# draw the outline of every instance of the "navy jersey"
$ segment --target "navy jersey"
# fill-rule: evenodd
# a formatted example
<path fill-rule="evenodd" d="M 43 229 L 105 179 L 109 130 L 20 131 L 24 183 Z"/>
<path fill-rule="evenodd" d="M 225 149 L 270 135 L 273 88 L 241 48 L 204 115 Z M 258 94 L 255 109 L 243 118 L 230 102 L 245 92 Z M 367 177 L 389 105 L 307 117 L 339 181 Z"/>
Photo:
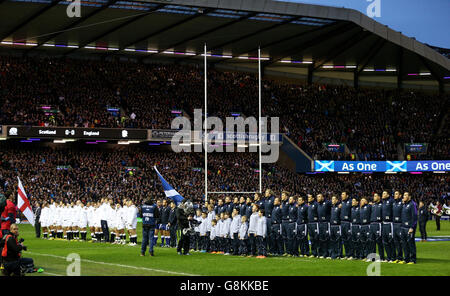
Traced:
<path fill-rule="evenodd" d="M 274 207 L 274 201 L 275 197 L 273 196 L 270 197 L 265 199 L 264 203 L 264 207 L 266 215 L 267 218 L 271 218 L 272 214 L 272 211 Z"/>
<path fill-rule="evenodd" d="M 234 204 L 231 202 L 227 203 L 224 204 L 225 211 L 229 213 L 231 216 L 231 214 L 233 210 Z"/>
<path fill-rule="evenodd" d="M 293 204 L 288 204 L 288 222 L 296 222 L 298 213 L 296 204 L 295 203 Z"/>
<path fill-rule="evenodd" d="M 298 225 L 307 223 L 308 221 L 308 205 L 305 203 L 299 206 L 298 205 L 297 212 L 297 223 Z"/>
<path fill-rule="evenodd" d="M 176 215 L 176 208 L 170 208 L 169 217 L 169 222 L 172 226 L 175 225 L 177 220 Z"/>
<path fill-rule="evenodd" d="M 272 216 L 272 224 L 278 224 L 282 222 L 282 211 L 279 205 L 278 206 L 274 206 L 273 208 L 271 218 Z"/>
<path fill-rule="evenodd" d="M 382 200 L 382 208 L 381 212 L 382 216 L 382 221 L 385 222 L 393 222 L 393 206 L 394 202 L 393 198 L 389 198 L 391 197 Z"/>
<path fill-rule="evenodd" d="M 282 206 L 282 219 L 285 223 L 288 219 L 289 221 L 289 205 L 288 200 L 281 202 Z"/>
<path fill-rule="evenodd" d="M 350 221 L 351 219 L 351 215 L 352 203 L 350 198 L 349 198 L 346 200 L 341 202 L 342 208 L 341 206 L 340 213 L 340 220 L 343 221 Z"/>
<path fill-rule="evenodd" d="M 247 217 L 247 221 L 249 221 L 250 217 L 252 214 L 252 206 L 251 204 L 247 204 L 246 206 L 245 204 L 245 214 Z"/>
<path fill-rule="evenodd" d="M 361 225 L 365 225 L 370 223 L 371 211 L 371 205 L 369 205 L 367 204 L 360 208 L 360 219 Z"/>
<path fill-rule="evenodd" d="M 402 222 L 401 217 L 402 210 L 403 206 L 403 202 L 402 204 L 401 198 L 394 200 L 393 205 L 393 219 L 394 223 L 400 223 Z"/>
<path fill-rule="evenodd" d="M 159 216 L 156 218 L 155 219 L 156 224 L 160 224 L 161 222 L 160 216 Z M 155 205 L 156 209 L 157 208 L 159 214 L 161 212 L 162 206 L 159 206 L 159 207 Z"/>
<path fill-rule="evenodd" d="M 265 206 L 265 199 L 261 199 L 257 201 L 255 201 L 255 203 L 258 207 L 260 209 L 265 209 L 264 204 Z M 266 214 L 267 216 L 267 213 Z"/>
<path fill-rule="evenodd" d="M 246 213 L 246 204 L 244 203 L 240 203 L 238 207 L 239 213 L 239 214 L 241 217 L 245 215 Z"/>
<path fill-rule="evenodd" d="M 360 217 L 360 207 L 358 206 L 353 206 L 351 209 L 351 220 L 352 224 L 359 225 L 361 224 Z"/>
<path fill-rule="evenodd" d="M 161 215 L 161 224 L 167 224 L 169 222 L 170 208 L 171 207 L 165 206 L 167 207 L 162 207 L 160 211 Z"/>
<path fill-rule="evenodd" d="M 317 211 L 318 213 L 319 222 L 330 222 L 331 208 L 331 202 L 327 200 L 321 201 L 323 202 L 318 203 L 318 207 Z"/>
<path fill-rule="evenodd" d="M 340 209 L 338 204 L 332 206 L 330 216 L 330 223 L 333 225 L 340 225 L 340 223 L 341 209 Z"/>
<path fill-rule="evenodd" d="M 314 201 L 310 203 L 307 210 L 308 210 L 307 216 L 308 220 L 308 223 L 317 222 L 318 222 L 318 210 L 317 212 L 318 207 L 318 203 L 315 201 Z"/>
<path fill-rule="evenodd" d="M 418 220 L 422 222 L 426 222 L 428 219 L 429 214 L 427 208 L 424 206 L 418 209 Z"/>
<path fill-rule="evenodd" d="M 402 227 L 409 228 L 415 228 L 417 224 L 417 209 L 416 205 L 414 201 L 411 200 L 403 205 L 401 219 L 402 217 Z"/>
<path fill-rule="evenodd" d="M 220 205 L 222 206 L 217 206 L 216 214 L 219 214 L 220 216 L 220 214 L 225 212 L 226 210 L 226 209 L 225 205 Z"/>
<path fill-rule="evenodd" d="M 376 203 L 372 204 L 371 211 L 370 222 L 381 222 L 382 220 L 382 206 L 381 202 Z"/>
<path fill-rule="evenodd" d="M 148 226 L 155 226 L 159 217 L 159 212 L 157 206 L 154 204 L 150 205 L 142 205 L 141 207 L 142 219 L 143 225 Z"/>

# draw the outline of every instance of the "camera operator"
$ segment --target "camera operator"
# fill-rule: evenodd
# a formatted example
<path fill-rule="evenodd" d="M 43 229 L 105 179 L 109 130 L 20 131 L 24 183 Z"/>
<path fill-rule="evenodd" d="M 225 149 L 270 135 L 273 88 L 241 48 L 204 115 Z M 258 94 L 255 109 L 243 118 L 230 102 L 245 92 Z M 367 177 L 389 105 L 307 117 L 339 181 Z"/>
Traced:
<path fill-rule="evenodd" d="M 10 227 L 9 233 L 2 239 L 1 244 L 2 252 L 1 252 L 3 268 L 4 268 L 3 272 L 6 276 L 12 274 L 16 276 L 20 276 L 23 275 L 25 268 L 33 266 L 33 260 L 30 258 L 21 258 L 22 249 L 23 250 L 27 251 L 27 247 L 22 244 L 23 239 L 17 240 L 19 234 L 19 230 L 17 224 L 12 224 Z"/>
<path fill-rule="evenodd" d="M 190 255 L 189 251 L 190 241 L 190 233 L 193 229 L 193 218 L 194 212 L 192 202 L 188 201 L 189 200 L 184 200 L 181 204 L 176 210 L 177 224 L 181 232 L 181 236 L 180 240 L 178 244 L 177 251 L 179 255 Z M 182 251 L 183 248 L 183 253 Z"/>

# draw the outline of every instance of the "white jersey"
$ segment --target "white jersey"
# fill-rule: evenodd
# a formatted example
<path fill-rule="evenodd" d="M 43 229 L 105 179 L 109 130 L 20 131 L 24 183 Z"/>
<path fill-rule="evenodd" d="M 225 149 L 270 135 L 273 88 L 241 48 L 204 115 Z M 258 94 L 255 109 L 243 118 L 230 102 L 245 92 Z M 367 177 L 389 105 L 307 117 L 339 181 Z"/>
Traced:
<path fill-rule="evenodd" d="M 85 228 L 88 224 L 88 216 L 87 218 L 88 207 L 84 206 L 80 206 L 79 209 L 78 226 L 81 228 Z"/>
<path fill-rule="evenodd" d="M 86 208 L 86 214 L 87 220 L 89 227 L 94 227 L 95 218 L 94 216 L 95 212 L 95 208 L 92 206 L 90 206 Z"/>
<path fill-rule="evenodd" d="M 49 209 L 48 207 L 44 207 L 41 209 L 40 222 L 42 227 L 48 227 L 50 225 L 49 216 Z"/>
<path fill-rule="evenodd" d="M 130 229 L 136 229 L 137 223 L 137 215 L 138 211 L 136 207 L 133 205 L 131 205 L 128 209 L 127 224 L 127 228 Z"/>

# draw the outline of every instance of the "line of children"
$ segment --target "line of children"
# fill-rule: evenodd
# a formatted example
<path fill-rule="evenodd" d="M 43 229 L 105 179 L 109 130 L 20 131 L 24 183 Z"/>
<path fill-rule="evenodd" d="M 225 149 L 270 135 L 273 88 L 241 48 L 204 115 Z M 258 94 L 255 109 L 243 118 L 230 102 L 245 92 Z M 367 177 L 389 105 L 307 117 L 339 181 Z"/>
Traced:
<path fill-rule="evenodd" d="M 205 253 L 242 256 L 255 256 L 258 258 L 265 258 L 267 255 L 266 245 L 267 229 L 267 223 L 263 208 L 259 209 L 258 205 L 254 204 L 252 208 L 252 213 L 248 222 L 247 215 L 240 215 L 239 209 L 233 209 L 230 218 L 230 214 L 227 210 L 219 214 L 215 213 L 212 206 L 208 208 L 208 212 L 198 209 L 195 218 L 200 224 L 194 229 L 196 234 L 192 234 L 191 251 L 193 252 L 197 251 Z"/>

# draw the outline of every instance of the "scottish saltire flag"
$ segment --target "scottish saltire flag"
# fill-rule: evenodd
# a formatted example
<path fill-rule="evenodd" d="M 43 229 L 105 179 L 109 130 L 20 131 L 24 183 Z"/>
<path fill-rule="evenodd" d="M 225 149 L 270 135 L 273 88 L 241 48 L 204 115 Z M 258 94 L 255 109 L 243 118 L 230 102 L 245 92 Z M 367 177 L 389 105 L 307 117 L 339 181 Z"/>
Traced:
<path fill-rule="evenodd" d="M 173 200 L 176 204 L 177 206 L 184 198 L 164 179 L 157 169 L 157 168 L 155 165 L 154 168 L 156 172 L 162 183 L 165 195 L 169 198 Z"/>
<path fill-rule="evenodd" d="M 386 171 L 389 172 L 406 172 L 407 170 L 407 162 L 405 161 L 386 161 Z"/>
<path fill-rule="evenodd" d="M 34 226 L 35 222 L 35 218 L 31 207 L 25 191 L 21 182 L 20 178 L 18 176 L 18 191 L 17 202 L 17 206 L 31 224 Z"/>
<path fill-rule="evenodd" d="M 334 165 L 334 161 L 330 161 L 324 160 L 320 161 L 316 160 L 315 163 L 315 171 L 329 172 L 333 172 L 335 169 Z"/>

